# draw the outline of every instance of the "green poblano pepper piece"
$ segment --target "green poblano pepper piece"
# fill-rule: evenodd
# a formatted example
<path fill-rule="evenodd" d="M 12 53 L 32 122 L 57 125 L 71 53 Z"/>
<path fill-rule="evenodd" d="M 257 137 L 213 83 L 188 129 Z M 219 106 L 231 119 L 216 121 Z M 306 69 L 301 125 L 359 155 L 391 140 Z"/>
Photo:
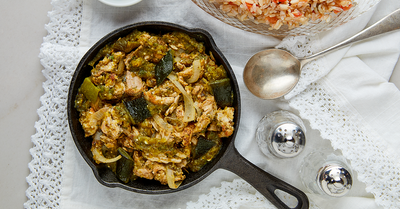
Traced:
<path fill-rule="evenodd" d="M 80 88 L 80 90 L 85 96 L 89 101 L 93 103 L 97 101 L 99 90 L 100 92 L 100 89 L 92 83 L 90 78 L 88 77 L 86 77 L 83 82 Z"/>
<path fill-rule="evenodd" d="M 157 85 L 160 85 L 167 77 L 172 71 L 173 69 L 173 56 L 171 50 L 169 50 L 166 54 L 155 67 L 155 73 L 156 81 Z"/>
<path fill-rule="evenodd" d="M 112 52 L 112 45 L 114 44 L 108 44 L 102 48 L 96 55 L 88 64 L 89 65 L 94 67 L 95 63 L 103 57 L 110 55 Z"/>
<path fill-rule="evenodd" d="M 152 116 L 151 115 L 151 114 L 147 107 L 147 103 L 145 99 L 142 97 L 140 97 L 140 98 L 128 101 L 125 101 L 124 99 L 123 103 L 125 106 L 125 107 L 129 113 L 134 123 L 140 123 L 144 121 L 146 119 Z"/>
<path fill-rule="evenodd" d="M 122 157 L 121 159 L 117 161 L 116 172 L 117 178 L 123 182 L 126 183 L 128 183 L 132 175 L 133 170 L 134 162 L 132 158 L 123 148 L 119 147 L 118 150 L 118 151 Z"/>
<path fill-rule="evenodd" d="M 213 91 L 214 97 L 216 101 L 217 105 L 223 108 L 227 106 L 232 106 L 233 104 L 233 92 L 231 87 L 230 80 L 229 78 L 224 78 L 210 83 L 210 85 Z"/>
<path fill-rule="evenodd" d="M 194 158 L 196 159 L 202 156 L 207 153 L 210 149 L 216 145 L 217 144 L 213 141 L 207 139 L 202 136 L 201 135 L 198 139 L 198 141 L 196 147 L 194 151 Z"/>

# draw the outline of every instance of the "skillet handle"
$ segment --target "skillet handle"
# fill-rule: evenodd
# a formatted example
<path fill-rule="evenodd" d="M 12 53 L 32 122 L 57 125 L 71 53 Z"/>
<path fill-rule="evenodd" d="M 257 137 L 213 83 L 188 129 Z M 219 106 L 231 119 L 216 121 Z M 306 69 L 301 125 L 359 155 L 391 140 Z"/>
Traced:
<path fill-rule="evenodd" d="M 309 201 L 307 197 L 303 192 L 287 183 L 275 177 L 261 169 L 247 160 L 242 156 L 240 154 L 234 146 L 232 142 L 230 146 L 225 152 L 225 156 L 220 159 L 219 164 L 220 162 L 219 168 L 223 168 L 236 174 L 242 178 L 246 181 L 269 200 L 275 206 L 280 209 L 289 209 L 290 207 L 283 202 L 279 198 L 275 193 L 276 190 L 280 190 L 285 192 L 293 196 L 297 199 L 298 203 L 295 209 L 305 209 L 309 208 Z"/>

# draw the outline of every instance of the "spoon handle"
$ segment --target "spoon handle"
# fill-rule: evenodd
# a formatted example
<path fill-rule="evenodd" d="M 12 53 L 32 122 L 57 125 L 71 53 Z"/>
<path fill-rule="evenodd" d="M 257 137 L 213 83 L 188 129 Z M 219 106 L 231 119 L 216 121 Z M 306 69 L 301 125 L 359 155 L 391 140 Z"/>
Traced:
<path fill-rule="evenodd" d="M 322 51 L 307 57 L 301 59 L 301 66 L 312 60 L 320 57 L 327 53 L 344 47 L 350 44 L 370 38 L 379 35 L 396 30 L 400 29 L 400 9 L 398 9 L 393 12 L 374 24 L 358 33 L 351 37 L 333 46 Z"/>

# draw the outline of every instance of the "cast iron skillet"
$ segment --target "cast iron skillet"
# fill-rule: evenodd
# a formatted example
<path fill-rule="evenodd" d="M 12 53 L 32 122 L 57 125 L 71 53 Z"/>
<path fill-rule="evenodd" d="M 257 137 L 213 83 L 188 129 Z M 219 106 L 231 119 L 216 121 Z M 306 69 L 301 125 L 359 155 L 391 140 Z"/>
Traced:
<path fill-rule="evenodd" d="M 71 81 L 68 97 L 68 120 L 72 136 L 77 148 L 84 159 L 92 169 L 97 180 L 102 184 L 109 187 L 119 187 L 131 191 L 148 194 L 161 194 L 174 192 L 183 190 L 194 185 L 199 182 L 217 169 L 222 168 L 230 171 L 236 174 L 248 182 L 261 193 L 278 208 L 290 208 L 276 196 L 275 191 L 281 190 L 292 195 L 297 199 L 298 203 L 295 208 L 308 208 L 309 204 L 307 197 L 304 193 L 285 182 L 269 174 L 251 163 L 242 156 L 238 152 L 234 145 L 234 141 L 239 127 L 240 112 L 241 108 L 240 103 L 240 95 L 237 81 L 231 67 L 226 59 L 216 45 L 210 34 L 202 29 L 189 29 L 175 24 L 163 22 L 141 22 L 120 28 L 110 33 L 97 42 L 83 57 L 77 67 Z M 204 43 L 207 50 L 211 51 L 215 58 L 218 64 L 222 64 L 225 68 L 230 78 L 232 87 L 234 91 L 234 105 L 235 111 L 234 124 L 235 132 L 228 138 L 223 140 L 223 146 L 218 155 L 198 172 L 194 173 L 187 173 L 185 179 L 178 189 L 170 189 L 167 185 L 162 185 L 157 181 L 140 178 L 127 184 L 121 183 L 112 172 L 103 164 L 96 164 L 92 158 L 91 147 L 92 137 L 84 138 L 84 132 L 78 119 L 80 115 L 74 107 L 74 101 L 79 88 L 85 77 L 90 76 L 90 72 L 93 67 L 86 65 L 96 54 L 102 47 L 109 43 L 127 35 L 135 29 L 152 33 L 159 34 L 175 31 L 185 32 L 198 41 Z"/>

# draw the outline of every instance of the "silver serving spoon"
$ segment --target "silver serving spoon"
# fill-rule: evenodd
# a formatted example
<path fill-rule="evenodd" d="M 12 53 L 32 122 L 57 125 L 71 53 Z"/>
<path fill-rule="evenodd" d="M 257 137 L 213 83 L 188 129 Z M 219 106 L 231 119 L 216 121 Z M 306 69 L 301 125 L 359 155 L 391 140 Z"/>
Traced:
<path fill-rule="evenodd" d="M 328 53 L 356 42 L 363 40 L 395 30 L 400 29 L 400 9 L 397 10 L 388 15 L 373 25 L 365 29 L 357 34 L 338 44 L 313 55 L 303 58 L 297 58 L 285 50 L 277 49 L 268 49 L 257 53 L 249 59 L 244 69 L 243 78 L 246 85 L 250 92 L 256 96 L 263 99 L 274 99 L 283 96 L 292 90 L 298 82 L 302 67 L 309 62 Z"/>

